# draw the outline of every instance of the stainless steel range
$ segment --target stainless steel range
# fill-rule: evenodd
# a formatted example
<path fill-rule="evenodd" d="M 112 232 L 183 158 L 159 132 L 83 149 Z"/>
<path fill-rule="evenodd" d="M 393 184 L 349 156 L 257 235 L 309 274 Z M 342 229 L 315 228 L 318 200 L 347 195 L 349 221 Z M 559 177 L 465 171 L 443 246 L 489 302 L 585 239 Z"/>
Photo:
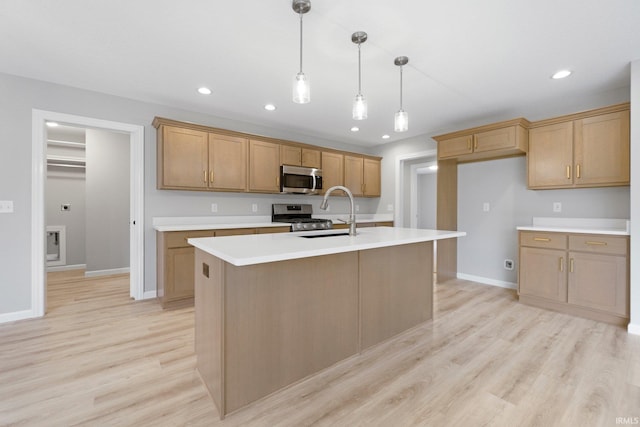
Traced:
<path fill-rule="evenodd" d="M 333 224 L 331 220 L 325 219 L 312 218 L 312 205 L 308 204 L 272 204 L 272 222 L 282 222 L 291 224 L 291 231 L 327 230 L 333 228 Z"/>

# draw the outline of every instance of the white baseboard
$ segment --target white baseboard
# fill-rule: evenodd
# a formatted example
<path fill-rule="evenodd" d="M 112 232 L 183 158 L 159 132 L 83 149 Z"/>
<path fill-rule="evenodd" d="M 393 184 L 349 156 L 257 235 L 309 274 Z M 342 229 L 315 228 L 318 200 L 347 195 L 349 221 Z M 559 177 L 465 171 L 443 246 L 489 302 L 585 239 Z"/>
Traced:
<path fill-rule="evenodd" d="M 640 324 L 633 324 L 629 323 L 627 328 L 629 334 L 638 335 L 640 335 Z"/>
<path fill-rule="evenodd" d="M 47 272 L 65 271 L 82 269 L 82 270 L 86 269 L 86 264 L 78 264 L 74 265 L 70 265 L 58 266 L 47 267 Z"/>
<path fill-rule="evenodd" d="M 16 312 L 0 314 L 0 324 L 3 323 L 11 322 L 26 319 L 37 317 L 34 314 L 33 310 L 25 310 Z"/>
<path fill-rule="evenodd" d="M 148 299 L 152 299 L 157 297 L 157 291 L 155 290 L 151 291 L 145 291 L 142 298 L 143 300 Z"/>
<path fill-rule="evenodd" d="M 125 267 L 127 268 L 119 268 L 115 269 L 103 270 L 85 271 L 85 277 L 94 277 L 111 275 L 120 274 L 125 274 L 130 272 L 130 267 Z"/>
<path fill-rule="evenodd" d="M 457 273 L 457 278 L 463 280 L 467 280 L 477 282 L 483 284 L 504 288 L 513 289 L 517 289 L 517 283 L 503 281 L 472 275 L 461 273 Z"/>

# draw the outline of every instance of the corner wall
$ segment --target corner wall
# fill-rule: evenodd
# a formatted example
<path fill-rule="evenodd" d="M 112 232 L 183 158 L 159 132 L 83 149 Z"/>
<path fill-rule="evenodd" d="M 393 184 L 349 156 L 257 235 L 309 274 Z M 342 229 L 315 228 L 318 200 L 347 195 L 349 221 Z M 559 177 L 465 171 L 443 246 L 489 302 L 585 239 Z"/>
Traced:
<path fill-rule="evenodd" d="M 630 194 L 631 204 L 630 208 L 631 230 L 631 234 L 630 243 L 631 247 L 630 258 L 630 323 L 628 329 L 630 333 L 640 335 L 640 59 L 631 63 L 631 114 L 630 118 L 631 134 L 631 189 Z"/>

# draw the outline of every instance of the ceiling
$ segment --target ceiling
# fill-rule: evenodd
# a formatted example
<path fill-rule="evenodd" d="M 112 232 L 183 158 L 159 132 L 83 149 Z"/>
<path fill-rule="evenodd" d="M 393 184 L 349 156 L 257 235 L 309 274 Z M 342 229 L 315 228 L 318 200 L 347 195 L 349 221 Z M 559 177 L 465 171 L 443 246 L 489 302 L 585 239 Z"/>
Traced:
<path fill-rule="evenodd" d="M 312 0 L 312 10 L 304 16 L 304 72 L 311 78 L 311 103 L 302 105 L 291 102 L 293 77 L 299 69 L 299 16 L 291 9 L 291 0 L 204 1 L 146 0 L 1 0 L 0 11 L 0 72 L 62 84 L 247 122 L 346 143 L 371 146 L 425 134 L 431 135 L 453 130 L 463 124 L 483 124 L 489 120 L 521 117 L 537 120 L 589 103 L 591 98 L 616 100 L 628 94 L 631 60 L 640 59 L 640 0 L 535 0 L 515 2 L 507 0 L 463 0 L 454 2 L 425 0 Z M 357 46 L 350 41 L 354 31 L 367 31 L 368 39 L 362 46 L 362 92 L 369 101 L 369 119 L 357 122 L 351 118 L 352 101 L 357 91 Z M 393 59 L 403 54 L 410 58 L 404 69 L 404 109 L 410 114 L 409 132 L 393 133 L 393 115 L 399 108 L 399 70 Z M 551 74 L 566 67 L 574 73 L 564 80 L 551 80 Z M 214 91 L 206 97 L 196 91 L 202 85 Z M 272 113 L 263 109 L 267 102 L 278 106 Z M 356 124 L 360 132 L 349 131 Z"/>

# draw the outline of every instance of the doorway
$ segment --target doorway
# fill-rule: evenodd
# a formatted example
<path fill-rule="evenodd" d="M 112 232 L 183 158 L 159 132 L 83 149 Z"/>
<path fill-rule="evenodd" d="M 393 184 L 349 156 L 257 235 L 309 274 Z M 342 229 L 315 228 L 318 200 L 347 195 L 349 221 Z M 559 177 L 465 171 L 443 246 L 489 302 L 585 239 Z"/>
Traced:
<path fill-rule="evenodd" d="M 31 293 L 31 310 L 34 317 L 42 317 L 45 313 L 46 298 L 45 211 L 45 194 L 47 134 L 46 123 L 50 121 L 78 127 L 124 133 L 129 137 L 130 186 L 129 233 L 130 297 L 137 300 L 144 298 L 144 255 L 143 251 L 144 233 L 143 211 L 144 203 L 144 127 L 142 126 L 34 109 L 32 113 L 32 245 L 31 262 L 32 266 Z"/>

